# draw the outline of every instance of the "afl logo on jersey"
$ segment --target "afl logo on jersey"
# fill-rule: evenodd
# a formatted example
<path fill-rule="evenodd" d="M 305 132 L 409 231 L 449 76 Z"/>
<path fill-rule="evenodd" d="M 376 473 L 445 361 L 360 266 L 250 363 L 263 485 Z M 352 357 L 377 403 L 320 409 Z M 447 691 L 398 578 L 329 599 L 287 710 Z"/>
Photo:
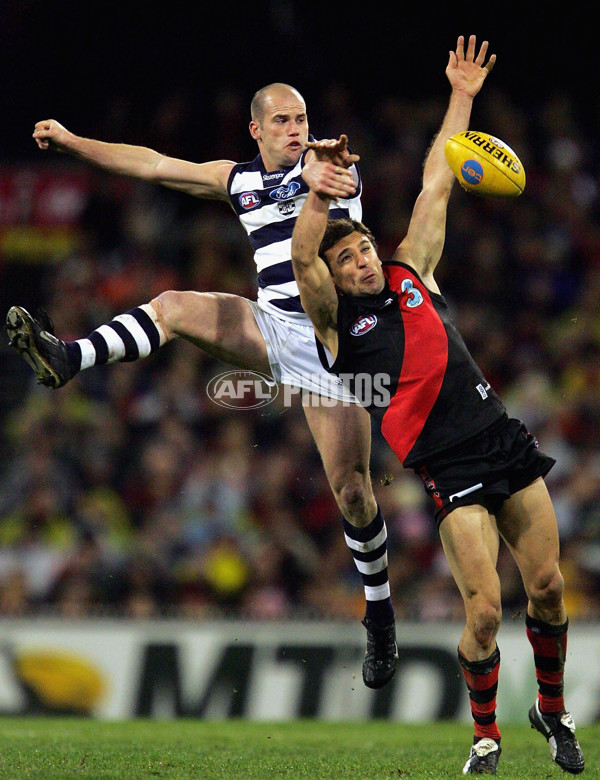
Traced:
<path fill-rule="evenodd" d="M 365 315 L 360 317 L 354 322 L 350 328 L 350 334 L 353 336 L 361 336 L 366 334 L 376 326 L 377 322 L 377 317 L 374 315 Z"/>
<path fill-rule="evenodd" d="M 274 200 L 279 201 L 287 200 L 293 197 L 300 188 L 300 183 L 293 181 L 286 185 L 281 185 L 269 193 L 269 197 Z"/>
<path fill-rule="evenodd" d="M 250 191 L 248 192 L 243 192 L 239 197 L 239 202 L 241 207 L 248 210 L 260 204 L 260 198 L 255 191 Z"/>

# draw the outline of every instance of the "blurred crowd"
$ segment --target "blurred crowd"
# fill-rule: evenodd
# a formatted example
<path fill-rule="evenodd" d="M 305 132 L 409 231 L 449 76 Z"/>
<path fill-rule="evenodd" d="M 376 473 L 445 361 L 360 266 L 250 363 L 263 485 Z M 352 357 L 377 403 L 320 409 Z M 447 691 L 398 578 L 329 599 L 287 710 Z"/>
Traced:
<path fill-rule="evenodd" d="M 343 538 L 340 518 L 303 415 L 300 397 L 289 407 L 281 395 L 262 408 L 225 409 L 207 396 L 209 380 L 229 369 L 185 341 L 173 342 L 146 360 L 87 370 L 58 392 L 36 385 L 31 370 L 1 340 L 0 615 L 125 616 L 130 618 L 228 616 L 257 619 L 304 617 L 361 619 L 364 607 L 363 587 Z M 598 133 L 581 120 L 568 95 L 556 94 L 524 109 L 492 86 L 479 99 L 471 126 L 495 134 L 516 149 L 528 172 L 525 195 L 512 201 L 482 200 L 456 187 L 450 203 L 446 247 L 436 276 L 472 354 L 513 415 L 522 418 L 557 464 L 546 479 L 558 516 L 567 607 L 572 620 L 600 620 L 600 219 Z M 167 289 L 217 290 L 256 297 L 256 273 L 245 235 L 228 207 L 92 170 L 75 161 L 39 152 L 37 157 L 2 167 L 0 270 L 2 317 L 9 305 L 45 306 L 61 338 L 81 338 L 100 324 Z M 360 157 L 364 184 L 364 218 L 378 239 L 381 257 L 389 257 L 403 236 L 420 183 L 423 158 L 445 110 L 445 97 L 416 101 L 383 94 L 363 111 L 343 84 L 335 84 L 310 98 L 311 130 L 319 137 L 346 132 Z M 443 556 L 428 499 L 415 475 L 404 470 L 374 429 L 372 467 L 374 487 L 389 528 L 391 592 L 399 620 L 462 620 L 462 603 Z M 139 143 L 188 159 L 248 159 L 256 154 L 246 133 L 248 108 L 239 96 L 226 90 L 215 96 L 213 134 L 199 149 L 187 127 L 191 123 L 185 95 L 170 96 L 138 132 L 121 104 L 112 107 L 97 137 Z M 506 616 L 521 616 L 527 603 L 514 562 L 502 547 L 498 564 Z"/>

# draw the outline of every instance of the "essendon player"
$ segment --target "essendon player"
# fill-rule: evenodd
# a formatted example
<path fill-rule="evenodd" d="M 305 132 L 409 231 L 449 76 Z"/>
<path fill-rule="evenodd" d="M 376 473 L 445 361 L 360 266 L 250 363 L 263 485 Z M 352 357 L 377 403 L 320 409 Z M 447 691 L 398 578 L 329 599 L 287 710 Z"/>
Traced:
<path fill-rule="evenodd" d="M 434 502 L 442 545 L 465 605 L 466 622 L 457 651 L 469 693 L 474 723 L 474 742 L 463 774 L 496 774 L 501 737 L 496 721 L 496 696 L 500 658 L 496 637 L 501 617 L 501 589 L 496 567 L 500 538 L 504 540 L 519 567 L 528 599 L 526 632 L 533 649 L 539 693 L 529 713 L 530 723 L 548 739 L 553 759 L 566 771 L 580 773 L 585 764 L 562 693 L 568 622 L 563 599 L 563 580 L 559 568 L 559 543 L 556 516 L 543 478 L 555 462 L 539 450 L 535 439 L 520 421 L 509 417 L 502 403 L 473 360 L 455 326 L 433 275 L 443 249 L 447 205 L 454 179 L 443 154 L 446 138 L 468 128 L 473 99 L 495 61 L 492 55 L 485 66 L 486 42 L 475 57 L 475 38 L 471 37 L 465 54 L 462 38 L 450 57 L 446 71 L 452 90 L 447 114 L 425 161 L 422 187 L 406 234 L 390 262 L 381 263 L 372 234 L 362 223 L 350 220 L 328 221 L 327 185 L 333 178 L 348 179 L 349 174 L 330 159 L 348 140 L 315 143 L 319 176 L 313 176 L 310 194 L 295 225 L 292 246 L 293 265 L 303 304 L 312 321 L 319 340 L 334 359 L 329 365 L 323 347 L 320 356 L 327 368 L 353 385 L 352 376 L 386 375 L 388 403 L 380 403 L 373 393 L 364 403 L 403 464 L 419 473 Z"/>

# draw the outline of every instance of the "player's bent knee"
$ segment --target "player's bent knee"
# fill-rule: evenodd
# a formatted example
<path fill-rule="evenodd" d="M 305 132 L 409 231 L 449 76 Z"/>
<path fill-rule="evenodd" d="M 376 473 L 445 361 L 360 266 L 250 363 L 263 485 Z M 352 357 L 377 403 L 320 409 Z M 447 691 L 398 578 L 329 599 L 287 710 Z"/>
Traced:
<path fill-rule="evenodd" d="M 532 602 L 540 608 L 552 609 L 558 607 L 562 601 L 564 590 L 564 580 L 559 570 L 555 570 L 550 574 L 539 574 L 529 588 L 529 597 Z"/>
<path fill-rule="evenodd" d="M 159 294 L 156 298 L 151 301 L 152 305 L 159 310 L 163 317 L 176 316 L 183 308 L 183 300 L 184 295 L 182 292 L 174 290 L 168 290 Z"/>
<path fill-rule="evenodd" d="M 372 495 L 372 490 L 370 485 L 370 481 L 358 476 L 354 476 L 347 480 L 340 480 L 337 486 L 333 488 L 340 504 L 351 509 L 359 509 L 371 501 Z"/>
<path fill-rule="evenodd" d="M 502 611 L 500 603 L 493 603 L 489 601 L 480 599 L 476 599 L 471 605 L 467 604 L 467 614 L 468 622 L 475 641 L 482 647 L 488 647 L 494 639 L 499 629 L 502 616 Z"/>
<path fill-rule="evenodd" d="M 344 479 L 343 477 L 330 479 L 330 484 L 340 511 L 347 520 L 358 527 L 363 527 L 369 524 L 375 517 L 377 510 L 377 503 L 374 496 L 369 476 L 356 473 Z"/>
<path fill-rule="evenodd" d="M 150 301 L 150 305 L 154 308 L 157 314 L 159 323 L 169 338 L 170 339 L 176 336 L 181 327 L 181 323 L 186 314 L 186 309 L 185 300 L 186 294 L 180 291 L 169 290 L 161 293 L 154 299 Z"/>

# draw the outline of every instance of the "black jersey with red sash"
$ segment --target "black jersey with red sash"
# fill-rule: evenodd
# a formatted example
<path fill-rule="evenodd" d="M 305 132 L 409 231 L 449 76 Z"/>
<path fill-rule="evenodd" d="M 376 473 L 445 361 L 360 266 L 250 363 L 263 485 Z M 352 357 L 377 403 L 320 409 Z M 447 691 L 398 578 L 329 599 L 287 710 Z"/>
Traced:
<path fill-rule="evenodd" d="M 387 285 L 378 296 L 338 296 L 338 356 L 330 367 L 322 346 L 318 344 L 321 361 L 326 369 L 337 375 L 380 424 L 383 435 L 404 466 L 413 467 L 425 461 L 433 455 L 465 441 L 485 429 L 506 413 L 504 406 L 475 363 L 454 323 L 443 296 L 429 291 L 414 270 L 408 265 L 392 261 L 382 263 Z"/>

